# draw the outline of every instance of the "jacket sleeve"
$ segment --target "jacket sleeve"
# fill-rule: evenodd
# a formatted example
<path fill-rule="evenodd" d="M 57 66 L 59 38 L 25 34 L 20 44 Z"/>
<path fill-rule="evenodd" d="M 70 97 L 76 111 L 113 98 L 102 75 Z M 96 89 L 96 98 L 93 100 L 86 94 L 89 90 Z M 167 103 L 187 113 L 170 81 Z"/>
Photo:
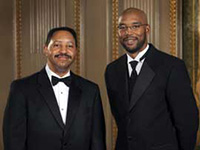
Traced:
<path fill-rule="evenodd" d="M 11 86 L 10 91 L 7 102 L 7 106 L 6 106 L 4 114 L 3 127 L 3 134 L 4 150 L 26 150 L 25 144 L 26 142 L 26 124 L 27 120 L 26 113 L 26 107 L 25 98 L 22 92 L 18 86 L 17 85 L 15 81 L 11 84 Z"/>
<path fill-rule="evenodd" d="M 182 150 L 194 150 L 197 134 L 199 118 L 198 117 L 198 110 L 191 86 L 191 85 L 188 73 L 185 65 L 183 61 L 178 61 L 178 63 L 174 64 L 170 74 L 168 83 L 167 88 L 167 98 L 169 106 L 170 113 L 172 117 L 175 128 L 178 141 L 179 147 Z"/>
<path fill-rule="evenodd" d="M 91 146 L 91 150 L 106 150 L 105 133 L 105 123 L 103 111 L 101 99 L 100 95 L 99 88 L 97 88 L 97 93 L 96 91 L 95 97 L 93 109 L 93 114 L 92 121 L 93 119 L 92 130 Z"/>

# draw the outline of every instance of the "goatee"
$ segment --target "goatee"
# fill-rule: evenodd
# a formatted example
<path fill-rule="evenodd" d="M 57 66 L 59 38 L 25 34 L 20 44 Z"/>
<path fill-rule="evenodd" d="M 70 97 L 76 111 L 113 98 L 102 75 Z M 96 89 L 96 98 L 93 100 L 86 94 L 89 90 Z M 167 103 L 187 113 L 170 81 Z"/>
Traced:
<path fill-rule="evenodd" d="M 146 42 L 146 35 L 144 35 L 144 37 L 140 42 L 138 38 L 137 40 L 138 42 L 134 48 L 127 47 L 126 44 L 124 44 L 126 40 L 128 37 L 123 40 L 123 42 L 121 42 L 121 44 L 127 52 L 132 54 L 137 52 L 140 51 L 145 44 Z"/>

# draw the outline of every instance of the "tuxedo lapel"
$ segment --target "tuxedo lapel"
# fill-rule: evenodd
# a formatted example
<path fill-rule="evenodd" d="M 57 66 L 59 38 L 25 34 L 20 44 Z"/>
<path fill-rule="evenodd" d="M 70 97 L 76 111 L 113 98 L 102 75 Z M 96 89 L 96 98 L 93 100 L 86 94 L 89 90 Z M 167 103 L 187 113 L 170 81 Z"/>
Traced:
<path fill-rule="evenodd" d="M 138 77 L 135 84 L 132 94 L 129 107 L 129 111 L 131 111 L 135 105 L 137 101 L 138 101 L 145 91 L 150 84 L 154 77 L 156 73 L 156 71 L 162 61 L 162 58 L 161 58 L 157 55 L 158 53 L 155 47 L 151 44 L 149 44 L 149 48 L 148 53 L 145 58 L 145 60 L 142 67 Z"/>
<path fill-rule="evenodd" d="M 46 73 L 45 69 L 44 69 L 40 72 L 39 76 L 38 81 L 39 82 L 41 86 L 38 87 L 40 88 L 38 88 L 40 92 L 44 98 L 44 99 L 46 102 L 55 119 L 62 128 L 64 129 L 64 124 L 62 120 L 58 105 L 56 99 L 55 95 L 50 82 Z"/>
<path fill-rule="evenodd" d="M 67 112 L 66 125 L 65 129 L 65 133 L 66 135 L 69 129 L 71 124 L 72 124 L 73 120 L 74 119 L 77 112 L 78 107 L 79 109 L 79 105 L 81 98 L 81 90 L 79 80 L 76 75 L 74 75 L 71 71 L 72 81 L 72 82 L 70 86 L 69 93 L 68 108 Z"/>
<path fill-rule="evenodd" d="M 123 106 L 124 105 L 126 111 L 129 104 L 128 91 L 128 72 L 127 61 L 127 57 L 128 56 L 124 55 L 119 59 L 121 59 L 118 64 L 116 75 L 117 76 L 112 77 L 117 79 L 115 80 L 117 84 L 116 85 L 116 89 L 119 89 L 118 93 L 122 93 L 122 98 L 119 100 L 123 100 L 119 102 L 119 106 Z"/>
<path fill-rule="evenodd" d="M 129 111 L 133 108 L 136 103 L 142 95 L 151 82 L 155 75 L 154 71 L 152 70 L 146 62 L 145 61 L 142 67 L 141 71 L 136 81 L 132 94 L 129 107 Z"/>

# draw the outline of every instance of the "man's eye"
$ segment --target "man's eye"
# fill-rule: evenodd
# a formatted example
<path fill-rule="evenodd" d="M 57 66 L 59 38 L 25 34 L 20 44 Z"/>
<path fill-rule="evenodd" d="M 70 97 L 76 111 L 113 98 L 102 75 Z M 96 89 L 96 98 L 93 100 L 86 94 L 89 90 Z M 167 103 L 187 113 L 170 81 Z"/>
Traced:
<path fill-rule="evenodd" d="M 141 28 L 140 27 L 140 25 L 135 25 L 130 28 L 135 29 Z"/>
<path fill-rule="evenodd" d="M 122 30 L 126 30 L 126 27 L 124 26 L 120 26 L 119 29 Z"/>
<path fill-rule="evenodd" d="M 53 47 L 59 47 L 61 45 L 57 44 L 54 44 Z"/>
<path fill-rule="evenodd" d="M 73 48 L 73 45 L 68 45 L 69 48 Z"/>

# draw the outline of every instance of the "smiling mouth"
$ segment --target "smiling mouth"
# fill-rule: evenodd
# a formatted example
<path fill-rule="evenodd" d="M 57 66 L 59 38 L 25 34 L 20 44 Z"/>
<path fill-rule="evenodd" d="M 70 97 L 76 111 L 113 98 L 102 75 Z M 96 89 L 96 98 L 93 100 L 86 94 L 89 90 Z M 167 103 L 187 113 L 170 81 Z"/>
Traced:
<path fill-rule="evenodd" d="M 124 42 L 126 42 L 126 44 L 131 45 L 135 43 L 136 40 L 137 42 L 137 38 L 128 38 L 124 39 Z"/>

